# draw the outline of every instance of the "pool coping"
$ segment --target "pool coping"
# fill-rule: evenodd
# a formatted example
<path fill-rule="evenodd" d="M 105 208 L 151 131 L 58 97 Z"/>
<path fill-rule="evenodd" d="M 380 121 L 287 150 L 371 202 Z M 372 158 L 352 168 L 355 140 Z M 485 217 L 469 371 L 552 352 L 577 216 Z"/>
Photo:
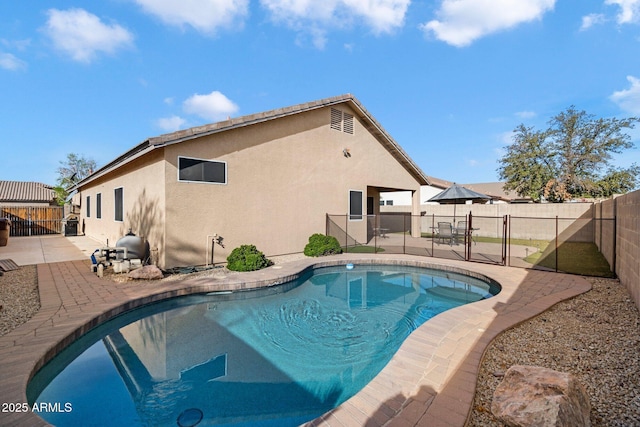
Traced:
<path fill-rule="evenodd" d="M 121 284 L 98 278 L 90 270 L 86 260 L 37 265 L 41 308 L 32 319 L 0 338 L 0 403 L 26 403 L 26 389 L 28 382 L 36 371 L 65 347 L 94 326 L 135 307 L 168 298 L 196 293 L 229 290 L 234 291 L 273 286 L 292 280 L 313 268 L 350 263 L 383 264 L 431 267 L 483 276 L 496 280 L 503 288 L 497 296 L 450 310 L 429 320 L 410 335 L 384 369 L 361 391 L 338 407 L 306 425 L 311 426 L 359 426 L 363 425 L 408 426 L 464 426 L 471 410 L 479 368 L 485 349 L 498 334 L 544 311 L 559 302 L 588 291 L 592 287 L 584 278 L 565 274 L 407 255 L 375 254 L 346 254 L 321 258 L 309 258 L 279 265 L 255 272 L 228 274 L 224 277 L 201 277 L 177 281 L 130 283 Z M 0 412 L 0 425 L 48 425 L 40 416 L 29 412 Z"/>

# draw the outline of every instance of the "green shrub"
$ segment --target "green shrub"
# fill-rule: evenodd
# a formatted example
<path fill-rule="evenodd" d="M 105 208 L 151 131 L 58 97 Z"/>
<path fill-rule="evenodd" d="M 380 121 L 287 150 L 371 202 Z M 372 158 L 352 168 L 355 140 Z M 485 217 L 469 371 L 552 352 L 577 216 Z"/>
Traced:
<path fill-rule="evenodd" d="M 269 266 L 273 263 L 266 258 L 264 254 L 253 245 L 242 245 L 242 246 L 235 248 L 227 258 L 227 269 L 234 271 L 252 271 L 261 269 Z"/>
<path fill-rule="evenodd" d="M 309 243 L 304 247 L 304 255 L 315 257 L 342 253 L 342 250 L 338 241 L 334 236 L 327 236 L 317 233 L 309 237 Z"/>

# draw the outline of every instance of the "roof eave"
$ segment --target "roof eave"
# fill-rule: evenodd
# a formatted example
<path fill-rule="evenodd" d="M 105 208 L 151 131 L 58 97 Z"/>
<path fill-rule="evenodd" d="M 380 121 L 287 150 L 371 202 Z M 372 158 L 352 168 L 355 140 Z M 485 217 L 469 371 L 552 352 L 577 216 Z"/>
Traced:
<path fill-rule="evenodd" d="M 249 126 L 283 117 L 301 113 L 347 102 L 352 104 L 367 128 L 421 185 L 430 185 L 430 181 L 427 176 L 410 158 L 399 145 L 382 127 L 352 94 L 345 94 L 333 97 L 245 116 L 174 132 L 150 138 L 102 167 L 88 177 L 77 183 L 71 190 L 76 190 L 115 169 L 123 164 L 127 163 L 157 148 L 175 144 L 194 139 L 238 128 Z"/>
<path fill-rule="evenodd" d="M 153 151 L 156 147 L 150 144 L 150 140 L 148 139 L 139 144 L 97 170 L 87 177 L 77 183 L 67 191 L 78 191 L 83 186 L 105 175 L 120 166 L 140 157 L 148 152 Z"/>

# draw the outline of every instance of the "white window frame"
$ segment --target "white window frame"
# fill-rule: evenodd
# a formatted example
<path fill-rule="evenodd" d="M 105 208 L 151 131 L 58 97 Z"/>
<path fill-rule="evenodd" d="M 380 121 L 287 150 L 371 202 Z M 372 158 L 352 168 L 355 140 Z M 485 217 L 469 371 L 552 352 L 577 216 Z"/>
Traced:
<path fill-rule="evenodd" d="M 226 161 L 205 159 L 193 157 L 183 156 L 178 156 L 177 171 L 177 182 L 195 183 L 204 184 L 225 185 L 229 184 L 228 183 L 228 165 Z M 186 180 L 180 178 L 180 159 L 187 159 L 200 161 L 204 162 L 215 163 L 219 163 L 224 165 L 224 182 L 203 181 L 197 180 Z"/>

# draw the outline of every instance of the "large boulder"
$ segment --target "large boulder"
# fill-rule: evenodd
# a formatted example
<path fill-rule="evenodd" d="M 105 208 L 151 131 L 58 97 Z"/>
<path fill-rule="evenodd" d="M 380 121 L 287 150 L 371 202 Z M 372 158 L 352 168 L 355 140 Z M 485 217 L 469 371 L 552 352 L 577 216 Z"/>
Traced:
<path fill-rule="evenodd" d="M 128 277 L 135 279 L 156 280 L 161 279 L 164 277 L 162 272 L 157 266 L 153 265 L 146 265 L 142 267 L 134 270 L 133 270 L 128 273 Z"/>
<path fill-rule="evenodd" d="M 491 411 L 497 418 L 508 426 L 517 427 L 547 426 L 566 427 L 590 427 L 590 405 L 588 396 L 585 390 L 573 375 L 556 371 L 543 367 L 515 365 L 508 369 L 503 380 L 495 390 L 491 407 Z"/>

